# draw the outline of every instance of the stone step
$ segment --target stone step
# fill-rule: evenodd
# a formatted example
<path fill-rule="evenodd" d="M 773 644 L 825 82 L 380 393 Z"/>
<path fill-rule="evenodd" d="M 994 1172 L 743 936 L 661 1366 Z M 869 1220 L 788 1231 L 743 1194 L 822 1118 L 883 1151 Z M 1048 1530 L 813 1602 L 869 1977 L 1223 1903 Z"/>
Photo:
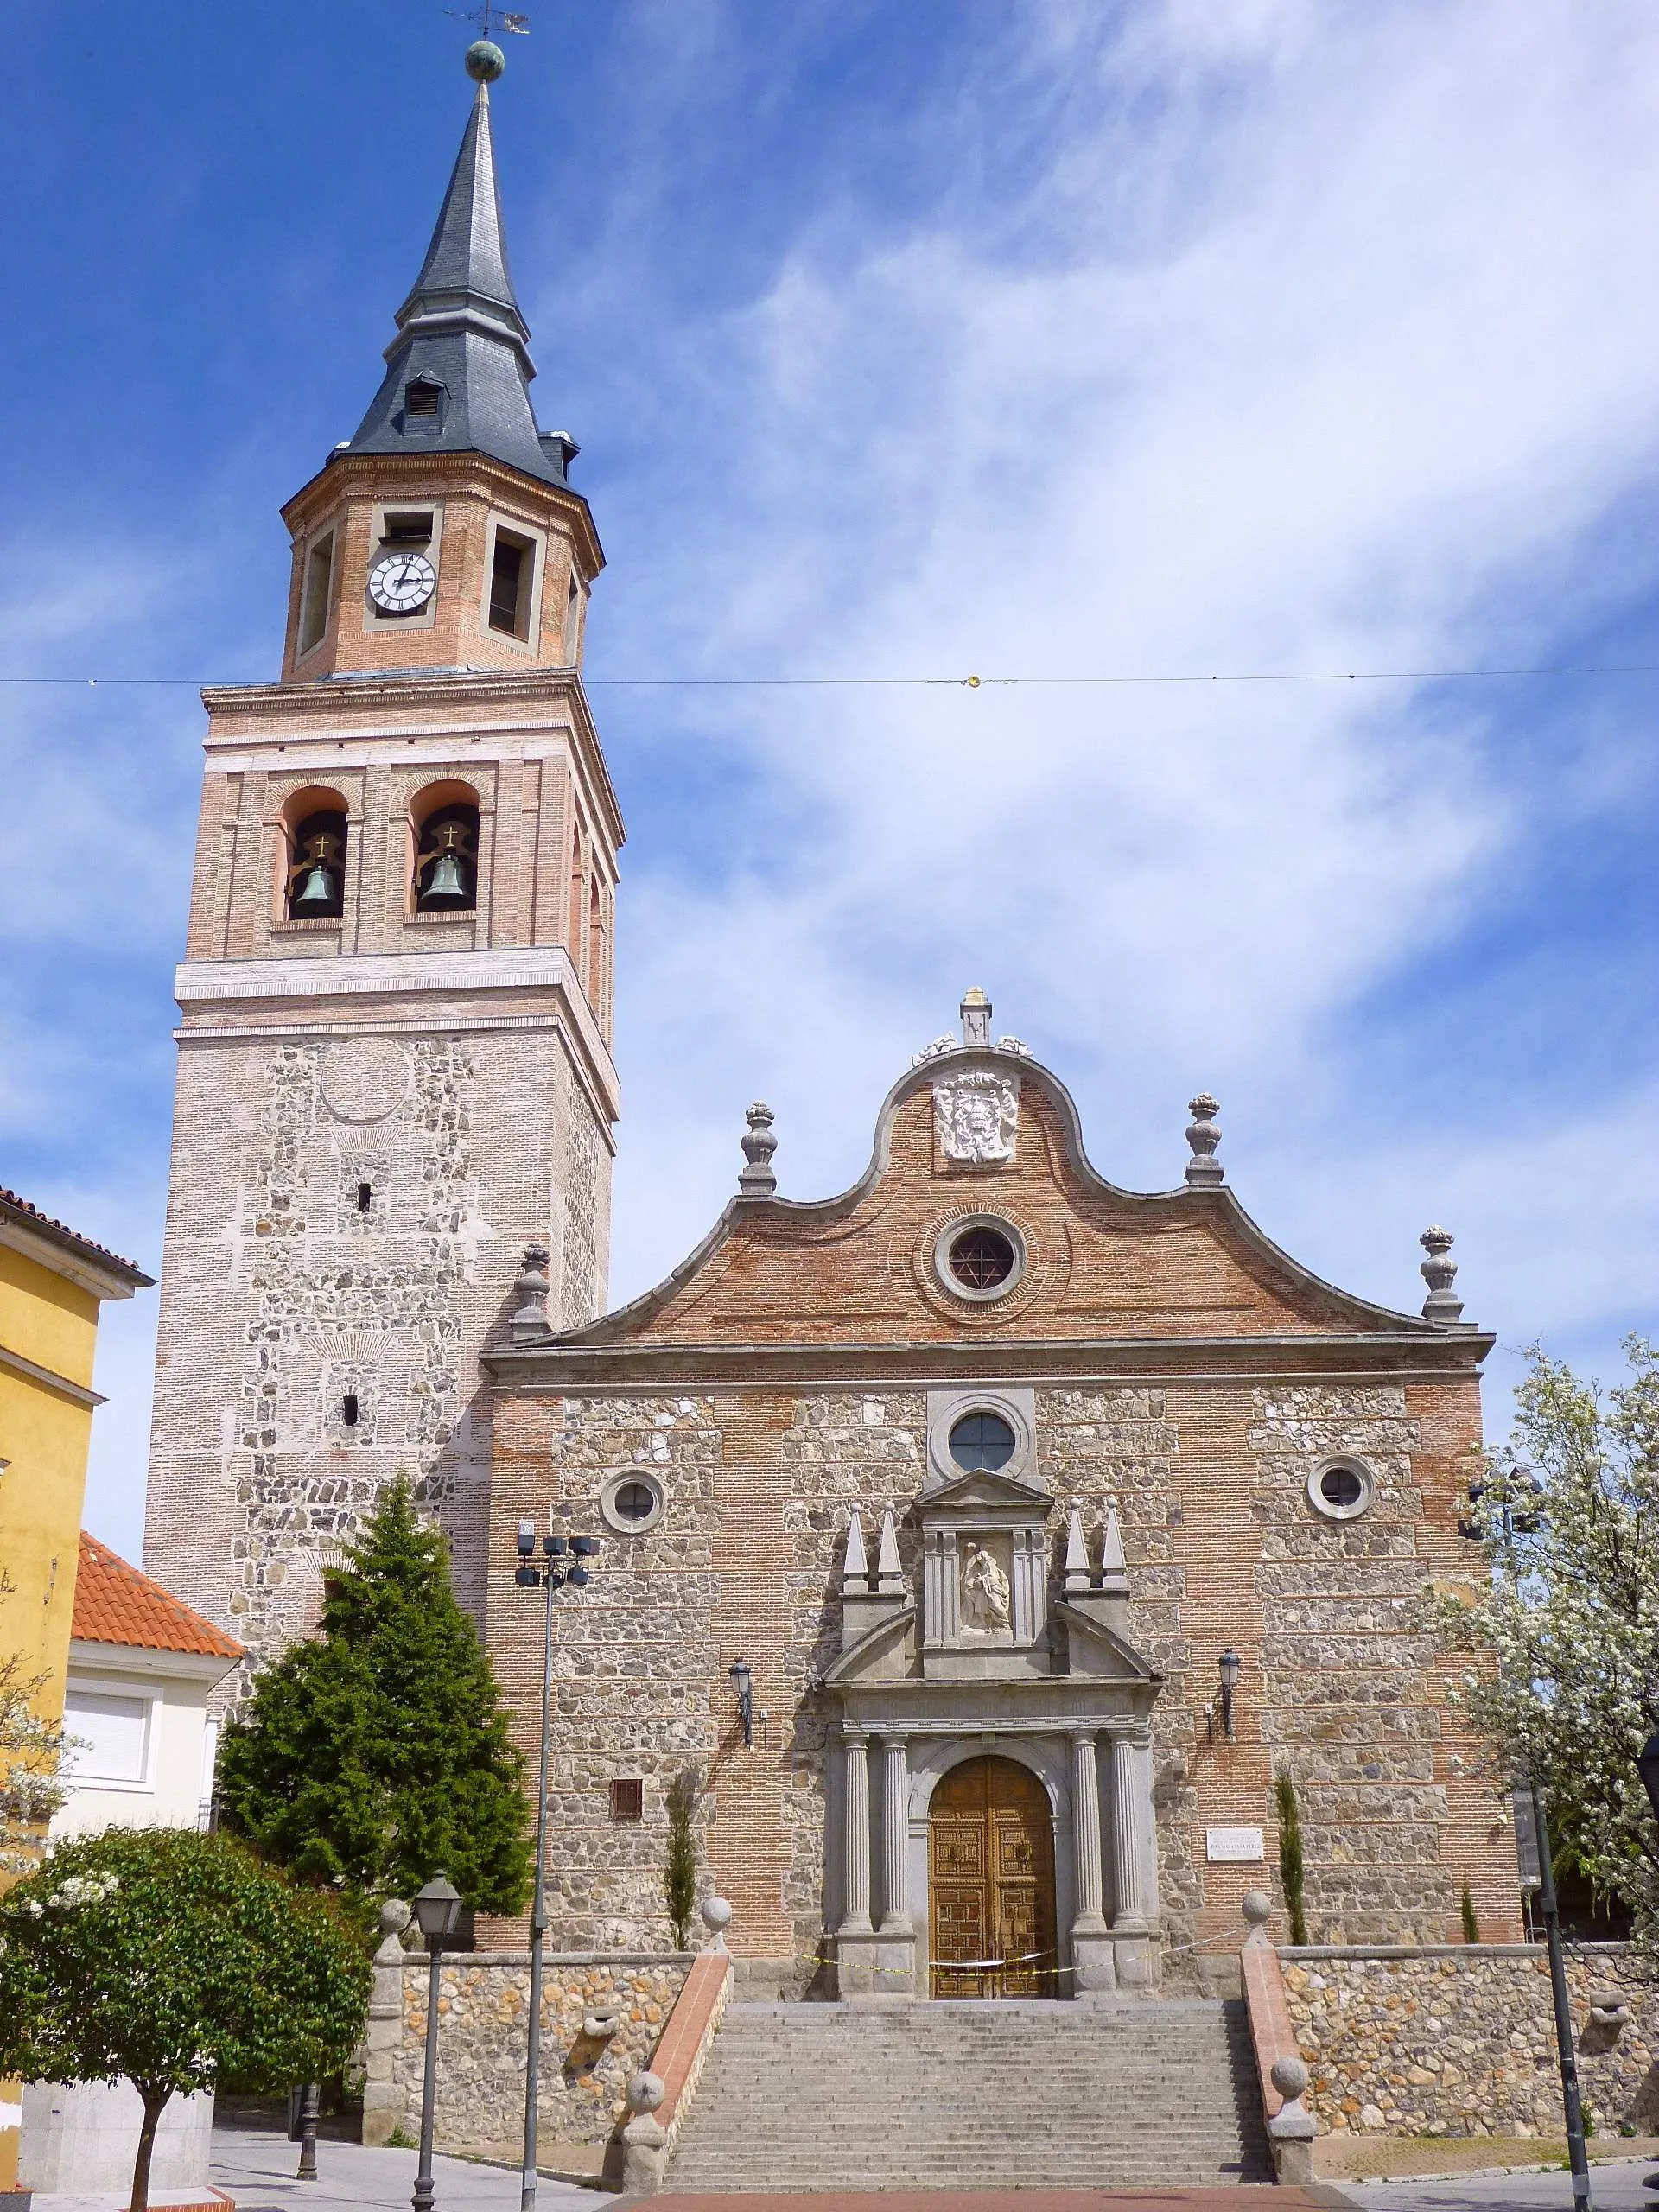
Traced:
<path fill-rule="evenodd" d="M 819 2004 L 733 2003 L 716 2037 L 668 2182 L 683 2190 L 1150 2186 L 1168 2183 L 1224 2184 L 1271 2178 L 1242 2008 L 1202 1999 L 1123 2001 L 1089 2005 L 1028 1999 L 862 2007 Z"/>

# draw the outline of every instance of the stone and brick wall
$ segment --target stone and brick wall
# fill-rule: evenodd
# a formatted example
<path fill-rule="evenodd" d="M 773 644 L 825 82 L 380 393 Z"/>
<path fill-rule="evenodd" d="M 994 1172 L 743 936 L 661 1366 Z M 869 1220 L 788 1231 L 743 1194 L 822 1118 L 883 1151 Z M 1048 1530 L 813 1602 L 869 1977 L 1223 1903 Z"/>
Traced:
<path fill-rule="evenodd" d="M 1495 1803 L 1458 1769 L 1463 1739 L 1411 1610 L 1446 1535 L 1466 1411 L 1432 1383 L 1267 1387 L 1213 1379 L 1130 1389 L 1053 1384 L 1035 1395 L 1039 1472 L 1053 1491 L 1054 1570 L 1070 1506 L 1080 1505 L 1092 1541 L 1110 1508 L 1120 1515 L 1131 1583 L 1130 1639 L 1169 1675 L 1154 1711 L 1162 1891 L 1173 1948 L 1230 1934 L 1241 1891 L 1270 1878 L 1275 1852 L 1272 1777 L 1287 1766 L 1302 1796 L 1310 1927 L 1333 1940 L 1443 1940 L 1454 1932 L 1465 1880 L 1487 1927 L 1510 1933 L 1519 1904 L 1511 1840 Z M 823 1947 L 825 1785 L 833 1711 L 814 1685 L 840 1648 L 838 1571 L 849 1515 L 897 1508 L 904 1571 L 917 1573 L 911 1507 L 925 1465 L 925 1397 L 919 1389 L 817 1389 L 503 1395 L 498 1401 L 490 1641 L 528 1749 L 539 1680 L 541 1613 L 505 1571 L 517 1516 L 599 1527 L 596 1497 L 607 1477 L 638 1465 L 663 1483 L 667 1513 L 648 1535 L 605 1537 L 593 1584 L 558 1606 L 550 1860 L 556 1934 L 563 1943 L 657 1945 L 669 1940 L 661 1891 L 668 1789 L 679 1774 L 696 1772 L 702 1846 L 714 1878 L 738 1908 L 736 1942 L 752 1955 L 791 1959 L 809 1982 Z M 1354 1523 L 1320 1522 L 1306 1503 L 1306 1475 L 1333 1450 L 1363 1453 L 1379 1477 L 1376 1505 Z M 1217 1655 L 1230 1643 L 1243 1659 L 1236 1744 L 1210 1724 Z M 1206 1826 L 1262 1827 L 1268 1865 L 1207 1865 Z M 757 1722 L 753 1750 L 737 1730 L 726 1669 L 741 1653 L 753 1669 Z M 611 1822 L 608 1783 L 623 1774 L 645 1781 L 644 1821 Z"/>
<path fill-rule="evenodd" d="M 1319 1948 L 1281 1949 L 1279 1954 L 1293 2029 L 1313 2078 L 1307 2100 L 1322 2131 L 1405 2134 L 1559 2136 L 1563 2122 L 1548 1961 L 1540 1946 L 1450 1946 L 1375 1951 Z M 1577 1946 L 1568 1954 L 1567 1975 L 1582 2094 L 1603 2133 L 1627 2125 L 1648 2133 L 1659 2125 L 1659 1983 L 1627 1946 Z M 1615 2037 L 1591 2021 L 1591 1992 L 1615 1987 L 1630 2006 L 1630 2021 Z"/>
<path fill-rule="evenodd" d="M 555 2143 L 602 2145 L 625 2109 L 626 2083 L 653 2051 L 692 1961 L 686 1955 L 551 1955 L 544 1964 L 540 2118 L 544 2152 Z M 522 1953 L 473 1954 L 444 1961 L 441 1974 L 436 2134 L 440 2150 L 505 2146 L 523 2139 L 529 1959 Z M 402 2037 L 390 2049 L 390 2081 L 404 2094 L 404 2130 L 413 2132 L 420 2111 L 429 1975 L 426 1961 L 411 1955 L 404 1967 Z M 618 2032 L 603 2041 L 583 2035 L 584 2018 L 607 2014 L 619 2018 Z"/>
<path fill-rule="evenodd" d="M 555 1027 L 283 1040 L 186 1038 L 181 1051 L 161 1321 L 145 1556 L 151 1572 L 264 1658 L 315 1624 L 328 1552 L 356 1533 L 389 1481 L 405 1476 L 450 1536 L 457 1594 L 482 1619 L 485 1593 L 491 1405 L 476 1363 L 481 1345 L 510 1312 L 526 1239 L 547 1236 L 550 1195 L 556 1208 L 554 1287 L 568 1325 L 589 1319 L 601 1294 L 610 1160 L 608 1144 Z M 343 1418 L 346 1393 L 356 1398 L 356 1422 Z"/>

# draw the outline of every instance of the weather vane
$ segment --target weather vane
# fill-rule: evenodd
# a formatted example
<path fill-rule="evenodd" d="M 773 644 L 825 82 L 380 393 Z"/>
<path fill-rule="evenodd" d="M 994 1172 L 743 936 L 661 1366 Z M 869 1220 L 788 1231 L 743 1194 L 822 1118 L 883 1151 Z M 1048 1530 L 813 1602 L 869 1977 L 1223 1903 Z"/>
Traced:
<path fill-rule="evenodd" d="M 446 15 L 479 25 L 483 40 L 490 40 L 494 29 L 520 35 L 528 35 L 531 27 L 530 16 L 525 12 L 507 10 L 493 5 L 486 0 L 486 4 L 475 10 L 445 10 Z"/>

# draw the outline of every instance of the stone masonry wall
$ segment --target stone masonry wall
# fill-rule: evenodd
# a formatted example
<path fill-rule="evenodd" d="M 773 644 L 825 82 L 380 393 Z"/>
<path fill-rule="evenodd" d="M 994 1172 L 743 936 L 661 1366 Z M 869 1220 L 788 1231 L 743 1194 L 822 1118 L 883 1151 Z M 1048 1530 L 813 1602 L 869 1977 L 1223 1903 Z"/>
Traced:
<path fill-rule="evenodd" d="M 1279 1953 L 1293 2027 L 1313 2077 L 1308 2102 L 1324 2132 L 1469 2136 L 1487 2134 L 1560 2136 L 1562 2113 L 1547 1957 L 1538 1947 L 1467 1946 L 1380 1952 L 1283 1949 Z M 1659 2120 L 1659 1984 L 1626 1946 L 1576 1948 L 1568 1955 L 1567 1974 L 1582 2092 L 1599 2132 L 1611 2133 L 1624 2123 L 1651 2133 Z M 1615 2038 L 1590 2021 L 1590 1992 L 1604 1986 L 1618 1988 L 1630 2007 L 1630 2021 Z"/>
<path fill-rule="evenodd" d="M 553 1233 L 556 1295 L 567 1322 L 589 1319 L 601 1294 L 610 1154 L 555 1028 L 183 1044 L 161 1323 L 145 1559 L 150 1570 L 266 1659 L 315 1625 L 329 1555 L 355 1535 L 388 1483 L 402 1476 L 449 1536 L 457 1595 L 481 1619 L 486 1595 L 491 1410 L 477 1354 L 509 1312 L 525 1241 Z"/>
<path fill-rule="evenodd" d="M 544 2148 L 552 2141 L 593 2145 L 605 2143 L 625 2106 L 625 2084 L 651 2056 L 690 1967 L 687 1955 L 550 1955 L 544 1967 L 539 2120 Z M 523 2140 L 529 1971 L 527 1954 L 477 1954 L 445 1961 L 440 1971 L 437 2135 L 439 2149 L 480 2149 Z M 391 2079 L 404 2092 L 407 2133 L 419 2122 L 429 1970 L 423 1959 L 410 1957 L 404 1967 L 404 2032 L 392 2054 Z M 583 2019 L 606 2013 L 620 2017 L 619 2031 L 603 2041 L 583 2035 Z"/>

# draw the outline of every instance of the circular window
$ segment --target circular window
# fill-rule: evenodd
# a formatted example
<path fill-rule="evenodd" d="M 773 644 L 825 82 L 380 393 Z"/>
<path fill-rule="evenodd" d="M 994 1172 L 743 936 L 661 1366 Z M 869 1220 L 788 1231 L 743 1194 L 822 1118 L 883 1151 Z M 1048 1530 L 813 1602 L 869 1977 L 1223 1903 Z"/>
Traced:
<path fill-rule="evenodd" d="M 964 1230 L 952 1241 L 949 1253 L 950 1271 L 958 1282 L 972 1291 L 982 1293 L 1001 1287 L 1013 1274 L 1016 1259 L 1010 1239 L 994 1228 L 980 1226 Z"/>
<path fill-rule="evenodd" d="M 955 1297 L 975 1304 L 997 1300 L 1013 1289 L 1024 1272 L 1027 1256 L 1024 1239 L 1013 1224 L 996 1217 L 976 1215 L 948 1222 L 938 1236 L 934 1249 L 934 1267 L 938 1278 Z"/>
<path fill-rule="evenodd" d="M 1002 1416 L 988 1412 L 976 1412 L 962 1417 L 951 1427 L 949 1441 L 950 1454 L 955 1464 L 964 1471 L 1001 1469 L 1012 1459 L 1015 1446 L 1014 1430 Z"/>
<path fill-rule="evenodd" d="M 662 1487 L 652 1476 L 631 1471 L 613 1478 L 601 1491 L 600 1502 L 602 1515 L 610 1527 L 620 1534 L 636 1535 L 648 1532 L 660 1522 L 666 1504 Z"/>
<path fill-rule="evenodd" d="M 1344 1459 L 1325 1462 L 1308 1478 L 1307 1494 L 1310 1503 L 1318 1513 L 1330 1520 L 1344 1521 L 1359 1516 L 1369 1509 L 1374 1499 L 1374 1481 L 1370 1470 L 1361 1460 Z"/>

